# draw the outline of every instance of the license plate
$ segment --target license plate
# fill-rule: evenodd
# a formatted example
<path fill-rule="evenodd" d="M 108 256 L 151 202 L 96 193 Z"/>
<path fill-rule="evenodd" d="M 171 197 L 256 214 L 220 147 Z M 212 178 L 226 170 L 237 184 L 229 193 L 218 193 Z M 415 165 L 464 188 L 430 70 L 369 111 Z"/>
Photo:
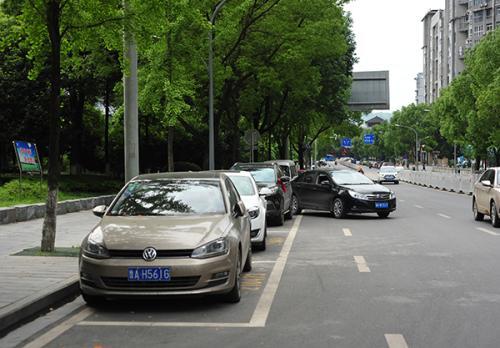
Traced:
<path fill-rule="evenodd" d="M 385 179 L 394 179 L 394 176 L 390 175 L 391 176 L 385 176 Z"/>
<path fill-rule="evenodd" d="M 375 202 L 375 208 L 387 208 L 389 207 L 389 203 L 387 202 Z"/>
<path fill-rule="evenodd" d="M 160 282 L 170 281 L 170 268 L 166 267 L 128 267 L 128 281 L 150 281 L 154 282 L 156 281 Z"/>

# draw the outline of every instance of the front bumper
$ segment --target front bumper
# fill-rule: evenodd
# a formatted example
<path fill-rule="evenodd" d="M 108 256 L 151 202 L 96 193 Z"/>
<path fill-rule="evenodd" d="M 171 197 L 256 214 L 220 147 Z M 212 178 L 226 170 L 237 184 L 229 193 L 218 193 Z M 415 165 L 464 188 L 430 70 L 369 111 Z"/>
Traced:
<path fill-rule="evenodd" d="M 263 241 L 264 239 L 265 230 L 266 222 L 266 210 L 262 208 L 260 210 L 259 216 L 256 218 L 251 220 L 251 242 L 254 243 L 258 243 Z"/>
<path fill-rule="evenodd" d="M 380 182 L 399 182 L 399 178 L 396 176 L 386 176 L 384 177 L 379 177 L 378 180 Z"/>
<path fill-rule="evenodd" d="M 95 296 L 123 297 L 134 296 L 159 296 L 216 294 L 228 292 L 234 285 L 234 276 L 237 254 L 230 251 L 229 254 L 207 259 L 177 258 L 171 258 L 157 259 L 151 262 L 147 262 L 141 259 L 127 258 L 96 259 L 81 255 L 79 266 L 81 291 L 85 294 Z M 171 279 L 169 282 L 128 282 L 128 267 L 169 267 Z M 216 273 L 228 272 L 226 277 L 214 278 Z"/>
<path fill-rule="evenodd" d="M 392 212 L 396 210 L 396 198 L 389 200 L 383 200 L 373 201 L 354 199 L 351 200 L 349 209 L 351 212 L 364 213 Z M 376 208 L 375 205 L 376 202 L 388 202 L 388 208 Z"/>

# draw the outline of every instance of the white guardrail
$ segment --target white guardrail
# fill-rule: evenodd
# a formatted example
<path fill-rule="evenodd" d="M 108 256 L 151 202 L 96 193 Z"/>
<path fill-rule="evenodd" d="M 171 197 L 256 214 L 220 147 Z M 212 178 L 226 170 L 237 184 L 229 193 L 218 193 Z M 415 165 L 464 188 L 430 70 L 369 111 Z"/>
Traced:
<path fill-rule="evenodd" d="M 422 186 L 444 190 L 448 191 L 468 194 L 472 194 L 475 182 L 478 180 L 481 174 L 462 173 L 458 174 L 447 172 L 437 172 L 419 171 L 401 170 L 398 175 L 401 181 Z M 346 161 L 340 161 L 340 164 L 356 170 L 360 166 Z"/>

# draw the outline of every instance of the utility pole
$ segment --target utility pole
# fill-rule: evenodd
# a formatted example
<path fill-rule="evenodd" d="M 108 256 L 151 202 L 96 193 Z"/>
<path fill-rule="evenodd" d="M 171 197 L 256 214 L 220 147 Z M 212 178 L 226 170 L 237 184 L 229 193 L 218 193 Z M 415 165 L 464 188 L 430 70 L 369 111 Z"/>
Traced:
<path fill-rule="evenodd" d="M 128 67 L 128 75 L 126 72 L 123 77 L 124 91 L 124 153 L 125 175 L 125 181 L 127 182 L 131 179 L 139 174 L 139 144 L 138 111 L 138 90 L 137 67 L 137 47 L 133 35 L 127 22 L 125 22 L 124 31 L 124 55 L 125 61 Z M 130 18 L 130 10 L 128 0 L 123 0 L 123 5 L 126 19 Z"/>
<path fill-rule="evenodd" d="M 209 52 L 208 63 L 209 85 L 209 170 L 215 170 L 215 140 L 214 117 L 214 88 L 213 65 L 213 28 L 215 23 L 215 19 L 217 15 L 220 10 L 224 5 L 227 0 L 222 0 L 216 5 L 215 9 L 210 18 L 211 27 L 209 31 Z"/>

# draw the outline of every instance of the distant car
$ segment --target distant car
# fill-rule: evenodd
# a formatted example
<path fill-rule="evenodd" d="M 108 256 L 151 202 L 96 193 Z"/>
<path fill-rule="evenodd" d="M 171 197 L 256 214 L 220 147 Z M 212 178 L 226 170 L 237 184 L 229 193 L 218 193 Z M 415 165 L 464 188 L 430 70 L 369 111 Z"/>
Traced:
<path fill-rule="evenodd" d="M 500 227 L 500 167 L 492 168 L 485 171 L 474 185 L 472 203 L 473 213 L 475 221 L 482 221 L 485 215 L 490 216 L 491 224 L 495 227 Z"/>
<path fill-rule="evenodd" d="M 377 213 L 379 217 L 385 218 L 396 209 L 396 198 L 394 193 L 386 187 L 376 184 L 364 175 L 351 170 L 328 170 L 317 170 L 307 171 L 299 175 L 297 179 L 292 182 L 294 194 L 298 199 L 297 213 L 299 213 L 304 209 L 324 210 L 329 211 L 337 218 L 341 218 L 350 213 Z"/>
<path fill-rule="evenodd" d="M 223 173 L 180 173 L 143 174 L 131 180 L 119 193 L 109 208 L 98 206 L 92 211 L 102 219 L 84 239 L 81 245 L 79 259 L 80 288 L 84 299 L 91 306 L 99 305 L 106 297 L 122 296 L 131 297 L 178 296 L 219 294 L 229 302 L 239 302 L 241 295 L 241 272 L 251 270 L 252 262 L 250 235 L 250 219 L 245 206 L 231 180 Z"/>
<path fill-rule="evenodd" d="M 380 166 L 380 168 L 385 167 L 393 167 L 395 166 L 394 163 L 390 162 L 382 162 Z"/>
<path fill-rule="evenodd" d="M 284 219 L 291 219 L 295 213 L 293 209 L 292 198 L 292 189 L 291 180 L 289 176 L 284 175 L 277 162 L 270 163 L 237 163 L 232 166 L 230 170 L 235 170 L 248 171 L 253 177 L 259 189 L 259 194 L 265 197 L 267 204 L 267 212 L 266 216 L 269 224 L 280 225 L 284 225 Z"/>
<path fill-rule="evenodd" d="M 225 173 L 232 181 L 239 193 L 249 213 L 251 220 L 251 233 L 250 233 L 252 245 L 258 250 L 265 250 L 266 248 L 267 231 L 266 216 L 267 204 L 265 198 L 261 197 L 259 194 L 258 188 L 253 177 L 249 172 L 243 171 L 229 171 Z"/>
<path fill-rule="evenodd" d="M 395 184 L 399 184 L 399 175 L 397 169 L 393 166 L 383 166 L 379 169 L 377 181 L 380 183 L 385 182 L 391 182 Z"/>

